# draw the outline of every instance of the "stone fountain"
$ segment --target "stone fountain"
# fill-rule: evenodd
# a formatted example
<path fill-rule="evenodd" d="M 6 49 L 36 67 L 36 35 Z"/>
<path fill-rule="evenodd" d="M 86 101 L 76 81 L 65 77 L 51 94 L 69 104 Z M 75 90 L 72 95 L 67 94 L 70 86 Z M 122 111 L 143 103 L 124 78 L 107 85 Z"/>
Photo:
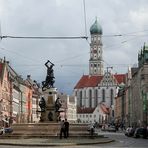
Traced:
<path fill-rule="evenodd" d="M 60 98 L 57 97 L 57 90 L 54 86 L 54 82 L 55 76 L 54 78 L 53 67 L 55 65 L 48 60 L 45 64 L 45 65 L 47 68 L 47 75 L 45 81 L 42 82 L 42 96 L 39 102 L 40 109 L 38 112 L 42 113 L 41 114 L 39 123 L 20 123 L 14 124 L 12 125 L 13 131 L 14 132 L 10 135 L 5 135 L 13 138 L 30 138 L 37 137 L 35 138 L 48 137 L 56 137 L 59 135 L 60 129 L 60 123 L 58 122 L 60 118 L 61 106 L 62 106 Z M 70 124 L 70 131 L 69 135 L 72 136 L 87 136 L 89 135 L 87 130 L 88 126 L 89 125 L 83 124 Z M 50 66 L 48 65 L 50 62 Z"/>

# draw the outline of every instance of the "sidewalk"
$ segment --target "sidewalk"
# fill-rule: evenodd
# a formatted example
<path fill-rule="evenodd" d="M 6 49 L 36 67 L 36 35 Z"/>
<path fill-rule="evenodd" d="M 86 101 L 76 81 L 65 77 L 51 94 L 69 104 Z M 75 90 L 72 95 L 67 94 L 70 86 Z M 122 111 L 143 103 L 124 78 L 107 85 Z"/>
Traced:
<path fill-rule="evenodd" d="M 92 139 L 88 137 L 89 138 L 81 138 L 79 137 L 75 138 L 71 138 L 71 137 L 67 139 L 51 138 L 46 139 L 44 138 L 40 138 L 24 139 L 0 139 L 0 145 L 8 145 L 25 146 L 64 146 L 81 145 L 86 145 L 99 144 L 103 144 L 113 142 L 114 140 L 107 138 L 96 138 Z"/>

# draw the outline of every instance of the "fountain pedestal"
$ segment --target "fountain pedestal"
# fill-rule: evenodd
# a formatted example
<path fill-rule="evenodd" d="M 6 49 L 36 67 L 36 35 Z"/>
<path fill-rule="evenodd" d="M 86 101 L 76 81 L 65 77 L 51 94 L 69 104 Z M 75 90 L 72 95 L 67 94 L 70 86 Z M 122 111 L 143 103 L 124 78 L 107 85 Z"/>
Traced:
<path fill-rule="evenodd" d="M 48 88 L 50 89 L 46 89 L 43 93 L 46 105 L 45 110 L 46 111 L 41 112 L 41 114 L 40 121 L 45 123 L 46 122 L 57 122 L 58 120 L 58 114 L 60 113 L 56 112 L 55 111 L 55 102 L 57 98 L 57 89 L 55 88 Z"/>

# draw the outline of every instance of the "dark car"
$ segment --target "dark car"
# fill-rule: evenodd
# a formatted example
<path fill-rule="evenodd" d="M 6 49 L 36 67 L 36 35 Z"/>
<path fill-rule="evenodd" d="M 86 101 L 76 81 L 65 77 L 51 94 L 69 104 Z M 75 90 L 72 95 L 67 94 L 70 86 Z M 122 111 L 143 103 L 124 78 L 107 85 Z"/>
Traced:
<path fill-rule="evenodd" d="M 142 138 L 147 138 L 148 136 L 148 132 L 146 128 L 140 127 L 141 128 L 136 128 L 134 135 L 135 138 L 144 137 Z"/>

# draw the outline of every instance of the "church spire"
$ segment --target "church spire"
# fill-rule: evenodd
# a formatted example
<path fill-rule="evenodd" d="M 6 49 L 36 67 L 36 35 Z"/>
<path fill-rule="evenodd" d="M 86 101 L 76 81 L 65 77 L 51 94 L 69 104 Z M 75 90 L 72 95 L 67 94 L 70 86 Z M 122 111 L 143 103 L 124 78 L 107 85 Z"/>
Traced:
<path fill-rule="evenodd" d="M 90 53 L 89 68 L 89 74 L 92 75 L 103 75 L 104 72 L 103 67 L 103 63 L 102 52 L 103 54 L 102 47 L 102 33 L 103 33 L 101 25 L 99 24 L 97 18 L 96 19 L 94 23 L 90 28 L 91 39 L 90 48 Z"/>

